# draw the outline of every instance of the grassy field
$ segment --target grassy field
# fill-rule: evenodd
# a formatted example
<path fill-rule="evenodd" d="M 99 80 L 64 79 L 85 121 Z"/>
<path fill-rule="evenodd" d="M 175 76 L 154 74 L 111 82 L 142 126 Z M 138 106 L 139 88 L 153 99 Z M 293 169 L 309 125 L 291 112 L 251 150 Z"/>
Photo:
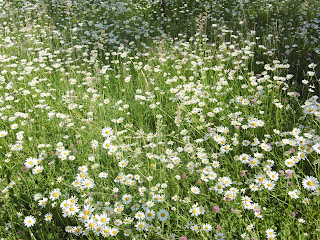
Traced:
<path fill-rule="evenodd" d="M 319 190 L 320 168 L 320 106 L 319 102 L 320 30 L 320 2 L 315 0 L 201 0 L 191 1 L 167 0 L 164 13 L 160 0 L 88 0 L 0 0 L 0 239 L 8 239 L 163 239 L 195 240 L 210 239 L 311 239 L 320 239 L 320 205 Z"/>

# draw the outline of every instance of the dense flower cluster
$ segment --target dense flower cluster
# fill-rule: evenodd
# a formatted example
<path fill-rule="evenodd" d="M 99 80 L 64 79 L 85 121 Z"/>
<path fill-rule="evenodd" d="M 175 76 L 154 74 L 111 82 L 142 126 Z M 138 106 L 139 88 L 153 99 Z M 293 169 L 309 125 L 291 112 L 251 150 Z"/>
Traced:
<path fill-rule="evenodd" d="M 40 1 L 24 0 L 8 1 L 0 0 L 1 17 L 0 34 L 0 186 L 1 220 L 0 229 L 13 229 L 12 234 L 25 234 L 27 239 L 31 238 L 31 231 L 19 228 L 45 228 L 57 238 L 65 235 L 111 237 L 120 239 L 273 239 L 303 236 L 307 239 L 316 239 L 317 204 L 319 200 L 320 106 L 318 97 L 315 93 L 319 66 L 310 56 L 301 84 L 311 96 L 301 96 L 301 90 L 291 87 L 297 77 L 288 59 L 281 58 L 273 45 L 286 40 L 284 36 L 263 35 L 262 30 L 232 31 L 233 27 L 248 27 L 248 20 L 256 18 L 258 10 L 251 12 L 252 8 L 259 8 L 261 13 L 270 14 L 277 8 L 280 12 L 289 9 L 288 1 L 263 1 L 263 10 L 260 1 L 196 1 L 181 5 L 176 1 L 169 1 L 167 6 L 173 17 L 168 18 L 155 11 L 161 1 L 111 1 L 107 4 L 102 1 Z M 299 46 L 315 46 L 319 39 L 319 14 L 308 22 L 299 18 L 299 27 L 289 20 L 287 27 L 295 31 L 290 44 L 285 46 L 287 56 Z M 179 33 L 174 39 L 165 31 L 186 14 L 194 14 L 198 32 L 191 36 Z M 285 25 L 282 21 L 270 22 L 269 28 L 285 32 Z M 222 18 L 231 14 L 239 18 L 235 24 Z M 248 19 L 242 14 L 247 3 Z M 313 47 L 313 54 L 320 54 L 319 47 Z M 189 16 L 184 24 L 189 27 L 192 20 Z M 144 14 L 155 21 L 144 21 Z M 156 25 L 161 19 L 167 27 Z M 205 27 L 211 31 L 211 35 L 205 33 Z"/>

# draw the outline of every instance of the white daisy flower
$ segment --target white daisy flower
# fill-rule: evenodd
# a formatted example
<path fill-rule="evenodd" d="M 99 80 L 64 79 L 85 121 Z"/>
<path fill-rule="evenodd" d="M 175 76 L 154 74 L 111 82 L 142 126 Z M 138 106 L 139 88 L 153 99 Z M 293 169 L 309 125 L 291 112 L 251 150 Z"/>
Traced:
<path fill-rule="evenodd" d="M 316 153 L 320 154 L 320 143 L 316 143 L 316 144 L 311 147 L 316 151 Z"/>
<path fill-rule="evenodd" d="M 266 235 L 268 239 L 275 239 L 276 235 L 273 229 L 267 229 L 266 231 Z"/>
<path fill-rule="evenodd" d="M 31 216 L 27 216 L 24 220 L 24 225 L 29 228 L 30 227 L 34 226 L 36 222 L 36 221 L 35 217 L 34 217 L 30 215 Z"/>
<path fill-rule="evenodd" d="M 112 128 L 108 127 L 103 129 L 102 130 L 102 136 L 104 137 L 108 137 L 112 135 L 113 133 L 113 132 Z"/>
<path fill-rule="evenodd" d="M 306 190 L 310 191 L 314 191 L 319 187 L 319 183 L 318 179 L 312 176 L 307 176 L 303 179 L 302 184 L 303 186 Z"/>
<path fill-rule="evenodd" d="M 194 186 L 192 188 L 191 186 L 191 190 L 194 194 L 198 194 L 196 195 L 200 194 L 200 189 L 198 187 Z"/>
<path fill-rule="evenodd" d="M 3 130 L 1 131 L 0 132 L 0 137 L 4 137 L 9 133 L 7 131 Z"/>
<path fill-rule="evenodd" d="M 139 220 L 143 220 L 145 218 L 145 214 L 143 212 L 139 211 L 135 214 L 135 218 Z"/>
<path fill-rule="evenodd" d="M 159 210 L 157 214 L 159 221 L 166 221 L 168 219 L 169 215 L 169 214 L 166 210 L 162 209 L 160 210 Z"/>
<path fill-rule="evenodd" d="M 147 210 L 145 214 L 145 219 L 148 221 L 152 221 L 155 217 L 155 212 L 152 210 Z"/>
<path fill-rule="evenodd" d="M 61 192 L 59 188 L 57 188 L 53 190 L 50 192 L 50 198 L 49 196 L 50 200 L 54 201 L 54 200 L 58 199 L 61 194 Z"/>
<path fill-rule="evenodd" d="M 217 233 L 214 235 L 215 239 L 221 240 L 225 239 L 225 235 L 222 233 Z"/>
<path fill-rule="evenodd" d="M 44 216 L 44 220 L 47 222 L 50 222 L 52 219 L 52 213 L 48 213 Z"/>

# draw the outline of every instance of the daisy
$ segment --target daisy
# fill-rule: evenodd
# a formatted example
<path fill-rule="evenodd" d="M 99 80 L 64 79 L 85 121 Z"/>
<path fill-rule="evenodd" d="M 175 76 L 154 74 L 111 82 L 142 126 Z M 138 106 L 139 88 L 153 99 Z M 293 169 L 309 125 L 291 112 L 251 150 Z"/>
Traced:
<path fill-rule="evenodd" d="M 99 225 L 98 225 L 92 230 L 95 234 L 95 235 L 99 236 L 102 232 L 103 231 L 103 227 Z"/>
<path fill-rule="evenodd" d="M 110 236 L 116 236 L 118 234 L 119 230 L 115 228 L 112 228 L 110 231 Z"/>
<path fill-rule="evenodd" d="M 25 160 L 25 166 L 28 166 L 26 167 L 31 168 L 37 164 L 37 159 L 32 157 L 29 158 Z"/>
<path fill-rule="evenodd" d="M 106 213 L 101 213 L 103 214 L 99 215 L 97 219 L 98 219 L 98 223 L 101 223 L 101 225 L 104 225 L 110 222 L 110 219 Z"/>
<path fill-rule="evenodd" d="M 232 150 L 231 146 L 229 145 L 224 145 L 226 146 L 222 146 L 220 149 L 222 153 L 227 153 Z"/>
<path fill-rule="evenodd" d="M 109 227 L 108 226 L 104 226 L 102 231 L 102 235 L 103 237 L 107 237 L 110 236 L 111 232 L 112 229 Z"/>
<path fill-rule="evenodd" d="M 264 150 L 270 152 L 272 149 L 272 147 L 266 143 L 262 143 L 261 145 L 260 143 L 260 147 Z"/>
<path fill-rule="evenodd" d="M 303 198 L 303 203 L 308 204 L 310 203 L 310 199 L 309 198 L 305 198 L 304 200 Z"/>
<path fill-rule="evenodd" d="M 215 239 L 220 240 L 221 240 L 225 239 L 225 235 L 222 233 L 217 233 L 214 235 Z"/>
<path fill-rule="evenodd" d="M 63 178 L 61 177 L 59 177 L 56 179 L 57 183 L 61 183 L 63 180 Z"/>
<path fill-rule="evenodd" d="M 298 199 L 300 194 L 300 191 L 299 190 L 295 190 L 293 191 L 289 191 L 288 193 L 290 197 L 294 199 Z"/>
<path fill-rule="evenodd" d="M 223 183 L 224 187 L 228 187 L 232 184 L 232 180 L 228 177 L 223 177 Z"/>
<path fill-rule="evenodd" d="M 251 168 L 253 168 L 255 166 L 259 165 L 260 162 L 259 159 L 255 158 L 252 158 L 249 163 L 248 163 Z"/>
<path fill-rule="evenodd" d="M 102 147 L 106 149 L 109 149 L 111 146 L 111 139 L 107 139 L 102 143 Z"/>
<path fill-rule="evenodd" d="M 202 228 L 205 232 L 210 232 L 212 230 L 212 226 L 209 224 L 204 224 L 203 223 Z"/>
<path fill-rule="evenodd" d="M 246 227 L 247 231 L 252 231 L 254 229 L 254 225 L 252 224 L 251 224 Z"/>
<path fill-rule="evenodd" d="M 32 174 L 38 174 L 42 172 L 43 171 L 43 167 L 41 166 L 35 166 L 34 170 L 33 168 L 32 170 Z"/>
<path fill-rule="evenodd" d="M 200 189 L 198 187 L 194 186 L 192 188 L 191 186 L 191 190 L 194 194 L 198 194 L 196 195 L 200 194 Z"/>
<path fill-rule="evenodd" d="M 48 199 L 49 198 L 43 198 L 43 199 L 38 201 L 38 206 L 43 207 L 45 207 L 47 203 Z"/>
<path fill-rule="evenodd" d="M 198 216 L 200 213 L 200 208 L 196 206 L 198 205 L 196 204 L 194 204 L 190 210 L 189 213 L 191 213 L 191 216 Z"/>
<path fill-rule="evenodd" d="M 123 222 L 119 219 L 117 219 L 114 221 L 114 225 L 118 226 L 122 225 Z"/>
<path fill-rule="evenodd" d="M 118 165 L 119 167 L 124 168 L 128 165 L 129 161 L 125 160 L 123 160 L 119 162 Z"/>
<path fill-rule="evenodd" d="M 132 196 L 128 194 L 124 194 L 126 195 L 123 195 L 122 200 L 124 204 L 129 204 L 131 202 L 132 198 Z"/>
<path fill-rule="evenodd" d="M 268 239 L 275 239 L 276 235 L 273 229 L 267 229 L 266 231 L 266 235 Z"/>
<path fill-rule="evenodd" d="M 131 232 L 131 229 L 126 229 L 124 232 L 124 236 L 130 236 Z"/>
<path fill-rule="evenodd" d="M 313 145 L 313 149 L 317 152 L 316 153 L 320 154 L 320 143 L 315 143 L 317 144 Z"/>
<path fill-rule="evenodd" d="M 155 212 L 152 210 L 147 210 L 145 214 L 145 219 L 148 221 L 152 221 L 155 217 Z"/>
<path fill-rule="evenodd" d="M 192 229 L 190 228 L 194 225 L 193 224 L 192 222 L 188 222 L 185 226 L 185 229 Z"/>
<path fill-rule="evenodd" d="M 123 223 L 127 225 L 128 224 L 130 224 L 133 220 L 134 219 L 130 217 L 126 217 L 126 219 L 125 217 Z"/>
<path fill-rule="evenodd" d="M 211 172 L 208 174 L 208 178 L 211 180 L 215 180 L 217 178 L 217 174 L 215 172 Z"/>
<path fill-rule="evenodd" d="M 212 165 L 214 168 L 218 168 L 220 166 L 220 162 L 218 161 L 214 161 L 213 160 Z"/>
<path fill-rule="evenodd" d="M 194 224 L 196 225 L 192 225 L 190 228 L 190 230 L 194 231 L 195 232 L 199 232 L 201 230 L 198 225 Z"/>
<path fill-rule="evenodd" d="M 102 130 L 102 136 L 104 137 L 108 137 L 113 134 L 113 132 L 112 128 L 108 127 L 103 129 Z"/>
<path fill-rule="evenodd" d="M 134 204 L 131 208 L 132 211 L 137 211 L 140 207 L 140 205 L 138 204 Z"/>
<path fill-rule="evenodd" d="M 217 183 L 214 187 L 214 189 L 217 193 L 222 194 L 224 190 L 222 189 L 224 188 L 223 184 L 219 183 Z"/>
<path fill-rule="evenodd" d="M 145 204 L 147 204 L 148 208 L 150 208 L 154 206 L 154 202 L 153 201 L 149 201 Z"/>
<path fill-rule="evenodd" d="M 175 240 L 175 238 L 174 234 L 170 234 L 167 239 L 170 240 Z"/>
<path fill-rule="evenodd" d="M 65 230 L 67 233 L 71 233 L 73 229 L 74 228 L 70 226 L 66 226 L 65 229 Z"/>
<path fill-rule="evenodd" d="M 251 159 L 251 156 L 247 154 L 242 154 L 239 156 L 239 160 L 242 162 L 240 163 L 249 163 Z"/>
<path fill-rule="evenodd" d="M 252 201 L 253 200 L 249 197 L 247 196 L 243 196 L 245 197 L 242 197 L 242 202 L 245 203 L 251 203 Z"/>
<path fill-rule="evenodd" d="M 153 224 L 149 224 L 147 222 L 144 230 L 148 232 L 149 230 L 150 232 L 153 228 Z"/>
<path fill-rule="evenodd" d="M 254 211 L 254 215 L 259 218 L 262 219 L 263 219 L 263 217 L 259 211 Z"/>
<path fill-rule="evenodd" d="M 36 221 L 35 217 L 34 217 L 30 215 L 30 216 L 25 217 L 24 221 L 24 225 L 29 228 L 30 227 L 34 226 L 36 222 Z"/>
<path fill-rule="evenodd" d="M 319 183 L 318 179 L 312 176 L 307 176 L 303 179 L 302 184 L 303 186 L 306 190 L 310 191 L 314 191 L 319 187 Z"/>
<path fill-rule="evenodd" d="M 138 222 L 137 223 L 135 226 L 138 232 L 139 230 L 140 232 L 145 228 L 146 222 L 142 222 L 144 221 L 140 222 L 141 221 Z"/>
<path fill-rule="evenodd" d="M 251 190 L 252 191 L 259 191 L 260 189 L 258 185 L 254 184 L 250 184 L 249 187 Z"/>
<path fill-rule="evenodd" d="M 72 229 L 72 233 L 76 235 L 76 236 L 80 236 L 81 233 L 82 235 L 82 231 L 81 227 L 77 226 L 78 227 L 73 227 Z"/>
<path fill-rule="evenodd" d="M 124 210 L 124 206 L 122 204 L 121 206 L 117 206 L 113 211 L 117 214 L 119 214 Z"/>
<path fill-rule="evenodd" d="M 52 213 L 48 213 L 44 216 L 44 220 L 47 222 L 50 222 L 52 219 Z"/>
<path fill-rule="evenodd" d="M 268 171 L 267 173 L 271 180 L 276 181 L 278 180 L 279 176 L 277 172 L 273 171 Z"/>
<path fill-rule="evenodd" d="M 0 132 L 0 137 L 4 137 L 9 133 L 7 131 L 3 130 L 1 131 Z"/>
<path fill-rule="evenodd" d="M 145 218 L 145 214 L 143 212 L 139 211 L 135 214 L 135 218 L 139 220 L 143 220 Z"/>
<path fill-rule="evenodd" d="M 159 221 L 166 221 L 168 219 L 169 215 L 169 214 L 166 210 L 162 209 L 160 210 L 159 210 L 157 214 Z"/>
<path fill-rule="evenodd" d="M 96 225 L 97 225 L 95 220 L 92 218 L 88 220 L 85 224 L 86 229 L 91 230 L 95 229 Z"/>
<path fill-rule="evenodd" d="M 53 190 L 52 190 L 49 195 L 51 196 L 49 196 L 50 200 L 54 201 L 54 200 L 58 199 L 61 194 L 60 189 L 58 188 Z"/>
<path fill-rule="evenodd" d="M 290 158 L 285 160 L 285 165 L 288 167 L 293 167 L 295 164 L 294 160 L 293 160 Z"/>
<path fill-rule="evenodd" d="M 66 216 L 74 216 L 78 211 L 79 213 L 79 209 L 77 205 L 72 204 L 68 207 L 70 208 L 67 208 L 65 212 Z"/>
<path fill-rule="evenodd" d="M 269 190 L 273 190 L 275 186 L 275 183 L 274 182 L 269 180 L 265 180 L 263 183 L 264 187 Z"/>

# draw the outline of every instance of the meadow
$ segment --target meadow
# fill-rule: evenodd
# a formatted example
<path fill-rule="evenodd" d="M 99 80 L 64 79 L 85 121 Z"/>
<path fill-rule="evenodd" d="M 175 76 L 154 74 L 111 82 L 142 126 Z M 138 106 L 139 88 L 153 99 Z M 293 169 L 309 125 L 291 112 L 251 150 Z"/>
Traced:
<path fill-rule="evenodd" d="M 319 78 L 320 54 L 320 2 L 315 0 L 198 0 L 192 1 L 166 0 L 165 11 L 161 0 L 0 0 L 0 240 L 23 239 L 149 239 L 162 240 L 243 239 L 247 240 L 270 239 L 320 239 L 320 128 Z"/>

